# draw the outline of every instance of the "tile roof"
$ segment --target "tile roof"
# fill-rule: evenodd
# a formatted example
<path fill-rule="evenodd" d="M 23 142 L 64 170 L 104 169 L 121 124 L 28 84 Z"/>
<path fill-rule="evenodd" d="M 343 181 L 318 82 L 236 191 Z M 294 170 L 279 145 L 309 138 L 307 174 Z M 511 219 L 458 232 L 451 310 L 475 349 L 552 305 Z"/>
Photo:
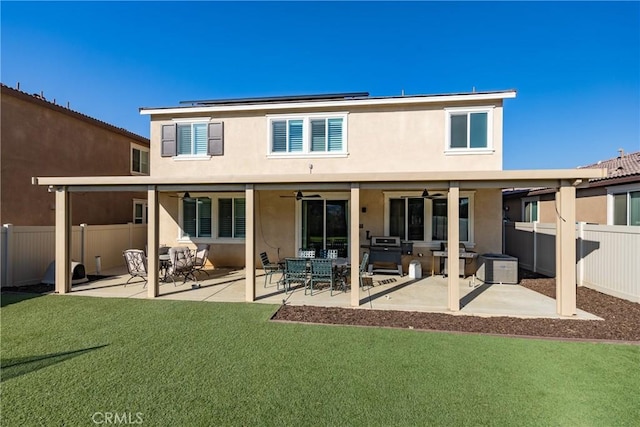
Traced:
<path fill-rule="evenodd" d="M 599 161 L 593 164 L 578 167 L 577 169 L 588 169 L 607 168 L 607 177 L 591 179 L 588 181 L 595 186 L 600 186 L 613 185 L 617 183 L 633 182 L 640 181 L 640 151 L 631 153 L 623 154 L 613 158 Z M 556 190 L 552 188 L 537 187 L 535 188 L 518 188 L 504 189 L 502 193 L 506 197 L 518 197 L 545 194 Z"/>
<path fill-rule="evenodd" d="M 640 151 L 632 153 L 624 154 L 610 159 L 599 161 L 596 163 L 579 167 L 579 169 L 590 168 L 588 169 L 599 168 L 607 168 L 607 177 L 605 178 L 592 179 L 590 182 L 601 181 L 632 176 L 636 175 L 640 175 Z"/>

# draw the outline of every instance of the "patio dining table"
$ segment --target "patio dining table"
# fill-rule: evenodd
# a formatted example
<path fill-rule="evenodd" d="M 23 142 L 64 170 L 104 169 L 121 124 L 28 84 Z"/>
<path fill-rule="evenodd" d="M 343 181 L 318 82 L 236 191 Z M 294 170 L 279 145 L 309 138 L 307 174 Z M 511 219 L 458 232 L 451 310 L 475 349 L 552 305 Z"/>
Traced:
<path fill-rule="evenodd" d="M 332 263 L 332 267 L 336 278 L 341 281 L 344 289 L 346 290 L 346 280 L 347 278 L 345 273 L 349 271 L 350 267 L 350 262 L 349 258 L 343 257 L 339 257 L 331 259 Z M 307 281 L 311 280 L 311 261 L 314 259 L 323 259 L 321 258 L 297 258 L 306 260 L 306 267 Z M 282 267 L 283 271 L 287 270 L 286 269 L 284 260 L 278 262 Z"/>

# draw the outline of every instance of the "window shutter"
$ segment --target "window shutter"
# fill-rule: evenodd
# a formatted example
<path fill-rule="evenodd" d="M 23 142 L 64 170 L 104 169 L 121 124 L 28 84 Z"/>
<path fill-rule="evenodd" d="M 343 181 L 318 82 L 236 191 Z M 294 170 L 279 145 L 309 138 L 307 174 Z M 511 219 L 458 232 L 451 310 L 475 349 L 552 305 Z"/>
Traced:
<path fill-rule="evenodd" d="M 183 202 L 183 220 L 182 235 L 185 237 L 196 237 L 196 199 L 184 200 Z"/>
<path fill-rule="evenodd" d="M 197 198 L 198 208 L 198 237 L 211 237 L 212 213 L 212 203 L 210 198 Z"/>
<path fill-rule="evenodd" d="M 244 198 L 238 198 L 234 200 L 234 224 L 235 222 L 234 237 L 237 238 L 242 238 L 246 237 L 245 233 L 246 225 L 246 202 Z"/>
<path fill-rule="evenodd" d="M 324 119 L 319 120 L 311 120 L 311 151 L 316 152 L 322 152 L 327 151 L 326 146 L 326 123 Z"/>
<path fill-rule="evenodd" d="M 287 134 L 287 125 L 286 121 L 272 121 L 272 152 L 286 152 L 286 148 L 287 144 L 286 140 Z"/>
<path fill-rule="evenodd" d="M 208 153 L 208 137 L 207 124 L 193 124 L 193 130 L 194 150 L 193 154 L 198 155 L 204 155 Z"/>
<path fill-rule="evenodd" d="M 218 199 L 218 237 L 226 237 L 231 238 L 233 230 L 233 210 L 232 199 Z"/>
<path fill-rule="evenodd" d="M 176 134 L 176 127 L 175 123 L 170 125 L 162 125 L 161 146 L 161 157 L 171 157 L 177 155 Z"/>
<path fill-rule="evenodd" d="M 208 124 L 208 149 L 207 154 L 213 156 L 220 156 L 224 154 L 224 149 L 223 122 L 214 122 Z"/>
<path fill-rule="evenodd" d="M 343 150 L 343 119 L 328 119 L 328 151 L 333 152 L 338 152 Z"/>
<path fill-rule="evenodd" d="M 289 126 L 289 152 L 301 152 L 303 149 L 303 120 L 291 120 L 288 122 Z"/>

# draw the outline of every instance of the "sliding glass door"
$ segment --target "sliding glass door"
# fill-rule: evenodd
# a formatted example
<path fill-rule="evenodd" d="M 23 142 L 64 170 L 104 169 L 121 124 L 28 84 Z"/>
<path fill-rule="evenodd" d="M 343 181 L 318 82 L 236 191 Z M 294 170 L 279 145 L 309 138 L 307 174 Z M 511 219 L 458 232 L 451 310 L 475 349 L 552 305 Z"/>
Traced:
<path fill-rule="evenodd" d="M 317 255 L 322 250 L 337 249 L 339 257 L 346 257 L 348 253 L 348 207 L 347 200 L 302 200 L 302 222 L 301 224 L 302 248 L 315 249 Z"/>

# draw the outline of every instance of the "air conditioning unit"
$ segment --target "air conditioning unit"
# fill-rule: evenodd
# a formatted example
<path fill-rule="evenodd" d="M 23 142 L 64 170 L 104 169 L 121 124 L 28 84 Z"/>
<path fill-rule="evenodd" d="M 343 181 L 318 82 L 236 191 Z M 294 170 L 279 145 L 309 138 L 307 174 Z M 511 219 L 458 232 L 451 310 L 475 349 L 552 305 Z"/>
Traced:
<path fill-rule="evenodd" d="M 483 283 L 498 284 L 518 284 L 518 259 L 509 255 L 499 254 L 484 254 L 479 257 L 479 265 L 476 275 Z"/>

